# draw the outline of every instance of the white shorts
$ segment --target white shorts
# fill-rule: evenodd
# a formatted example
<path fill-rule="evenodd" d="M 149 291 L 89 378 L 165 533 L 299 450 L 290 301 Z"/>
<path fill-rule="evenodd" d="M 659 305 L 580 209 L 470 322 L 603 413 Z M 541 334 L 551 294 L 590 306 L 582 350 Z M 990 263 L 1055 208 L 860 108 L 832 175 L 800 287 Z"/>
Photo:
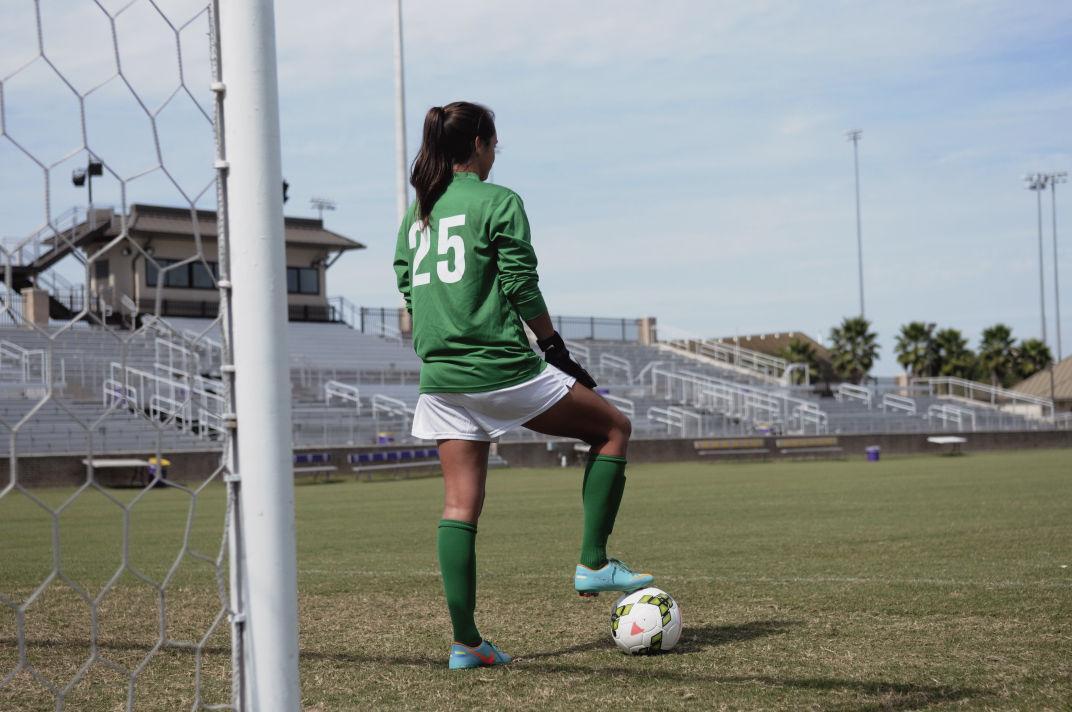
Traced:
<path fill-rule="evenodd" d="M 509 387 L 481 393 L 424 393 L 420 395 L 413 418 L 412 435 L 418 439 L 433 440 L 458 439 L 476 441 L 494 441 L 510 430 L 528 421 L 549 409 L 566 395 L 577 380 L 549 364 L 543 372 L 531 380 Z"/>

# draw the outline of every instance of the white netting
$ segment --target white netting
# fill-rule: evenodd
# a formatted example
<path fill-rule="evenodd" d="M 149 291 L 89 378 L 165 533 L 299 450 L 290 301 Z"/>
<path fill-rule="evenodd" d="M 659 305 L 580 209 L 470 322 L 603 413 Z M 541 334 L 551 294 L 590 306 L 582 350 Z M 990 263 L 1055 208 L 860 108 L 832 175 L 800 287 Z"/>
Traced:
<path fill-rule="evenodd" d="M 218 79 L 213 8 L 203 0 L 7 0 L 0 11 L 0 312 L 0 438 L 6 472 L 0 483 L 0 709 L 235 708 L 227 552 L 234 493 L 227 477 L 231 446 L 229 346 L 206 335 L 220 332 L 218 280 L 226 273 L 226 245 L 217 245 L 213 80 Z M 217 318 L 191 333 L 168 318 L 183 313 Z"/>

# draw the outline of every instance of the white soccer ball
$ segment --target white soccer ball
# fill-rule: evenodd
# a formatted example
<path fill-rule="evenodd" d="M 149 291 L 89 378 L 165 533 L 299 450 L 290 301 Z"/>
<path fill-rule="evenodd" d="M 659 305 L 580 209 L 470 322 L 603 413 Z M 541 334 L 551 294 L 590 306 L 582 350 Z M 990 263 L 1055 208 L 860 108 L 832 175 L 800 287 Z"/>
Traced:
<path fill-rule="evenodd" d="M 680 608 L 675 600 L 663 590 L 653 587 L 649 587 L 625 595 L 616 602 L 611 618 L 613 638 L 618 647 L 628 654 L 651 654 L 668 651 L 675 647 L 681 636 L 682 628 Z"/>

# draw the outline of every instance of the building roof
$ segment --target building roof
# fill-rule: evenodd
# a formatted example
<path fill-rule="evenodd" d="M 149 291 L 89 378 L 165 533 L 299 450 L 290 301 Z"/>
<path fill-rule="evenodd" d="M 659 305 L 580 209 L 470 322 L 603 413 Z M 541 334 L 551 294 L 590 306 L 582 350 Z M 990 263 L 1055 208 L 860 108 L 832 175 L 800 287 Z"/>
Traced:
<path fill-rule="evenodd" d="M 1053 365 L 1054 389 L 1055 401 L 1067 401 L 1072 400 L 1072 357 L 1069 357 Z M 1050 381 L 1049 370 L 1043 370 L 1013 386 L 1012 390 L 1043 398 L 1050 399 Z"/>
<path fill-rule="evenodd" d="M 132 204 L 127 217 L 130 233 L 146 232 L 177 236 L 192 236 L 194 228 L 193 212 L 189 209 L 143 204 Z M 345 250 L 364 249 L 366 245 L 324 228 L 322 219 L 294 217 L 284 217 L 286 244 L 321 247 L 328 250 Z M 196 225 L 201 237 L 213 239 L 217 237 L 216 211 L 196 210 Z M 110 232 L 117 235 L 121 224 L 121 216 L 115 214 Z"/>
<path fill-rule="evenodd" d="M 779 357 L 792 340 L 796 339 L 811 345 L 815 350 L 817 358 L 821 361 L 830 361 L 829 351 L 821 344 L 803 332 L 790 331 L 765 334 L 741 335 L 734 337 L 719 338 L 715 340 L 730 345 L 738 345 L 743 348 L 762 353 Z"/>

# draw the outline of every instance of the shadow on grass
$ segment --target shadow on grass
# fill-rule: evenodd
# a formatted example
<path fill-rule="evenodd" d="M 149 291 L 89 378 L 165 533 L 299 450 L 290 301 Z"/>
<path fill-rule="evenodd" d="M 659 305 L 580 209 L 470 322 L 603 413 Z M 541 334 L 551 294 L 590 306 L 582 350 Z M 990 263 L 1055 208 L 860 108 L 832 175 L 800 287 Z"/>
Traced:
<path fill-rule="evenodd" d="M 781 634 L 793 626 L 800 625 L 799 621 L 773 621 L 754 621 L 737 625 L 712 625 L 697 627 L 686 627 L 683 638 L 670 655 L 697 653 L 715 646 L 746 641 L 765 636 Z M 613 650 L 616 646 L 611 638 L 607 636 L 598 639 L 554 650 L 531 653 L 523 656 L 524 660 L 551 658 L 594 650 Z"/>
<path fill-rule="evenodd" d="M 723 676 L 663 669 L 647 666 L 641 671 L 623 655 L 623 664 L 583 664 L 553 659 L 572 654 L 595 650 L 613 650 L 614 643 L 607 637 L 556 650 L 521 655 L 515 664 L 503 669 L 519 673 L 557 674 L 635 677 L 687 684 L 747 685 L 817 691 L 853 691 L 870 699 L 851 702 L 843 708 L 868 712 L 916 709 L 943 702 L 961 702 L 990 695 L 985 690 L 947 685 L 923 685 L 885 680 L 860 680 L 826 677 L 781 677 L 773 675 L 745 675 Z M 679 654 L 694 654 L 714 647 L 782 633 L 800 622 L 788 621 L 755 621 L 739 625 L 710 626 L 688 629 L 686 637 L 674 651 L 660 658 L 670 659 Z M 358 665 L 394 665 L 442 670 L 446 667 L 441 655 L 379 655 L 361 652 L 303 650 L 300 655 L 302 661 L 319 660 Z M 89 646 L 65 640 L 28 640 L 26 646 L 80 650 Z M 152 646 L 116 642 L 100 644 L 101 651 L 140 650 L 148 653 Z M 230 654 L 227 647 L 205 646 L 203 654 Z M 193 653 L 187 646 L 166 646 L 165 651 Z M 0 647 L 17 644 L 13 638 L 0 638 Z"/>
<path fill-rule="evenodd" d="M 770 675 L 722 676 L 646 668 L 640 673 L 634 665 L 587 665 L 547 662 L 526 663 L 523 659 L 518 667 L 528 671 L 547 674 L 582 674 L 597 675 L 603 678 L 619 675 L 623 677 L 635 677 L 639 674 L 648 679 L 686 684 L 745 685 L 773 688 L 789 688 L 814 691 L 854 691 L 873 699 L 848 703 L 844 709 L 871 711 L 917 709 L 941 702 L 958 702 L 989 695 L 986 691 L 973 688 L 944 685 L 928 685 L 882 680 L 859 680 L 824 677 L 781 677 Z M 829 709 L 840 709 L 836 706 Z"/>

